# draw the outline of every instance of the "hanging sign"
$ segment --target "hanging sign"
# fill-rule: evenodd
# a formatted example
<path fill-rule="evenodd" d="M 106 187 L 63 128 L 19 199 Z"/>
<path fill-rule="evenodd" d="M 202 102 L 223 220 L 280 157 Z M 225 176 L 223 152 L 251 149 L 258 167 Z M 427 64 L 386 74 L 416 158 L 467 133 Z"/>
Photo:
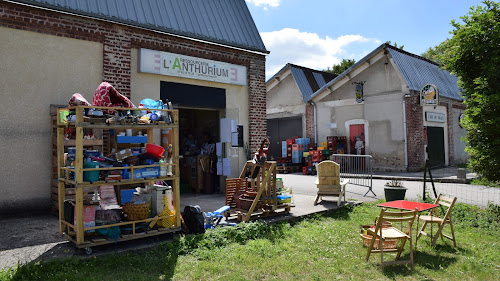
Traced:
<path fill-rule="evenodd" d="M 353 82 L 353 84 L 356 84 L 355 91 L 355 98 L 356 102 L 360 103 L 364 101 L 363 92 L 363 88 L 364 82 Z"/>
<path fill-rule="evenodd" d="M 173 53 L 164 52 L 141 48 L 139 56 L 139 72 L 151 73 L 155 74 L 195 79 L 231 84 L 242 85 L 246 85 L 247 79 L 246 67 L 244 66 L 199 58 L 190 56 L 186 56 Z"/>
<path fill-rule="evenodd" d="M 437 106 L 438 104 L 438 100 L 439 96 L 437 87 L 435 85 L 431 84 L 427 84 L 421 89 L 420 94 L 420 103 L 422 106 L 426 105 Z"/>

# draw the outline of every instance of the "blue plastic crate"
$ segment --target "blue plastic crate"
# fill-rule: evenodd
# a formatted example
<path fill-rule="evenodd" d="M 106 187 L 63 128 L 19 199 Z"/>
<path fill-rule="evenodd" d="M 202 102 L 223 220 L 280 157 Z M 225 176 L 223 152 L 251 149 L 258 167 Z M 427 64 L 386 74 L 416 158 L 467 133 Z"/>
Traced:
<path fill-rule="evenodd" d="M 287 157 L 287 146 L 286 141 L 282 141 L 282 157 Z"/>
<path fill-rule="evenodd" d="M 147 143 L 147 136 L 117 136 L 117 143 Z"/>

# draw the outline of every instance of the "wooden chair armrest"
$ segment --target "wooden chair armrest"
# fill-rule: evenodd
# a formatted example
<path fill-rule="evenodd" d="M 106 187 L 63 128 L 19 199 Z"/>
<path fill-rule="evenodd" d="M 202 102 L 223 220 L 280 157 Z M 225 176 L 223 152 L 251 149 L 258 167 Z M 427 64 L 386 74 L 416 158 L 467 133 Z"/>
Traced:
<path fill-rule="evenodd" d="M 339 184 L 342 186 L 348 185 L 347 184 L 351 181 L 349 179 L 345 179 Z"/>

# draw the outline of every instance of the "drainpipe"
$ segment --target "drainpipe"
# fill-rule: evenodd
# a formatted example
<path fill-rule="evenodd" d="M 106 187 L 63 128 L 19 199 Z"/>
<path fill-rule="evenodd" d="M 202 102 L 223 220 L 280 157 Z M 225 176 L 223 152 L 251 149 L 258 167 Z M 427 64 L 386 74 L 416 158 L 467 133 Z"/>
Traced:
<path fill-rule="evenodd" d="M 317 122 L 317 107 L 315 103 L 312 100 L 308 102 L 310 102 L 314 109 L 314 127 L 313 125 L 314 131 L 314 136 L 316 147 L 318 143 L 318 139 Z"/>
<path fill-rule="evenodd" d="M 403 104 L 402 102 L 403 110 L 403 124 L 404 136 L 405 162 L 405 169 L 407 172 L 408 168 L 408 158 L 407 147 L 408 149 L 407 142 L 407 129 L 406 110 L 406 99 L 407 95 L 406 93 L 403 97 Z"/>

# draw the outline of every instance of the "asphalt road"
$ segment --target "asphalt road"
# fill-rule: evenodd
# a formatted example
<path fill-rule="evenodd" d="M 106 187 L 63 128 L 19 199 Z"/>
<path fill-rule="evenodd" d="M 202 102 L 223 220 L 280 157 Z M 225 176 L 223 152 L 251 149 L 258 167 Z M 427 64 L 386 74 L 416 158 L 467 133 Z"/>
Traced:
<path fill-rule="evenodd" d="M 495 188 L 476 185 L 457 183 L 435 183 L 436 194 L 442 193 L 453 197 L 457 197 L 457 202 L 472 204 L 485 207 L 490 203 L 500 205 L 500 188 Z M 384 186 L 388 179 L 372 179 L 372 189 L 375 194 L 371 193 L 366 194 L 369 189 L 369 187 L 352 184 L 348 184 L 346 188 L 346 198 L 361 201 L 374 201 L 385 198 L 384 191 Z M 278 177 L 283 179 L 284 185 L 291 187 L 294 193 L 300 194 L 315 195 L 317 191 L 315 183 L 316 176 L 310 175 L 303 175 L 296 172 L 291 174 L 278 174 Z M 413 181 L 402 181 L 403 186 L 407 188 L 405 199 L 409 200 L 421 200 L 423 196 L 423 182 L 411 180 Z M 435 198 L 431 183 L 426 183 L 426 189 L 433 199 Z"/>

